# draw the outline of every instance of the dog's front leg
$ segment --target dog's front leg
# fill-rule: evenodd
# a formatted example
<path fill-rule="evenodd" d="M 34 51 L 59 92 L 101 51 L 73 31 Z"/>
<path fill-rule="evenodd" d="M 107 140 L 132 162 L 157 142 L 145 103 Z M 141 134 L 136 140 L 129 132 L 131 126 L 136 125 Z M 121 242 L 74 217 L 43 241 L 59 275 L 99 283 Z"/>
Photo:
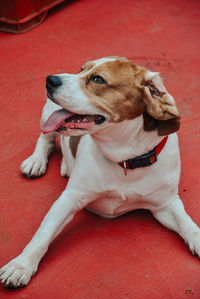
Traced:
<path fill-rule="evenodd" d="M 50 244 L 61 231 L 67 223 L 71 221 L 73 217 L 76 212 L 84 207 L 86 203 L 82 198 L 77 198 L 77 193 L 66 189 L 61 195 L 58 199 L 53 205 L 45 217 L 38 230 L 35 234 L 30 242 L 25 248 L 21 254 L 12 260 L 5 266 L 0 270 L 0 278 L 3 284 L 7 287 L 21 287 L 27 285 L 31 278 L 36 272 L 40 261 L 46 252 Z"/>
<path fill-rule="evenodd" d="M 189 246 L 189 247 L 193 254 L 197 254 L 200 258 L 200 231 L 199 227 L 195 224 L 186 212 L 184 208 L 183 204 L 178 195 L 176 195 L 172 200 L 169 205 L 157 211 L 152 211 L 153 214 L 158 221 L 166 227 L 178 233 L 184 240 Z"/>
<path fill-rule="evenodd" d="M 41 134 L 37 141 L 35 149 L 32 155 L 25 160 L 22 163 L 20 168 L 23 174 L 28 177 L 37 177 L 43 175 L 46 171 L 46 166 L 48 161 L 48 157 L 49 155 L 52 151 L 54 147 L 55 139 L 55 133 L 43 134 L 41 132 Z"/>

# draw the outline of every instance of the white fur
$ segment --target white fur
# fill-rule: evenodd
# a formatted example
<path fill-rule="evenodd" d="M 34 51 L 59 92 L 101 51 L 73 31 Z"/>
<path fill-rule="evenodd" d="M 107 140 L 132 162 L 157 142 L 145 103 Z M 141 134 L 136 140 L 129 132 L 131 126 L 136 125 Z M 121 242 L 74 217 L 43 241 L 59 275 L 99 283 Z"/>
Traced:
<path fill-rule="evenodd" d="M 27 284 L 37 270 L 39 262 L 46 252 L 50 244 L 61 231 L 72 219 L 76 212 L 86 207 L 95 213 L 108 218 L 113 218 L 132 210 L 140 208 L 149 209 L 156 218 L 165 226 L 181 235 L 192 251 L 200 256 L 200 233 L 199 229 L 185 212 L 183 205 L 178 195 L 178 187 L 180 172 L 180 165 L 178 139 L 175 133 L 169 136 L 167 143 L 158 157 L 158 161 L 151 166 L 128 171 L 127 177 L 124 175 L 124 171 L 116 162 L 135 157 L 150 151 L 161 141 L 163 137 L 159 137 L 156 131 L 146 133 L 143 129 L 143 116 L 117 124 L 108 123 L 98 127 L 99 129 L 81 137 L 75 161 L 69 146 L 69 136 L 61 136 L 61 146 L 63 154 L 63 159 L 61 169 L 61 174 L 70 176 L 67 186 L 60 196 L 55 202 L 47 214 L 35 235 L 19 256 L 12 260 L 0 270 L 0 276 L 3 283 L 7 286 L 19 287 Z M 96 108 L 90 105 L 89 101 L 79 86 L 79 75 L 63 74 L 64 84 L 56 96 L 57 103 L 76 112 L 98 113 Z M 22 172 L 29 176 L 37 176 L 45 173 L 48 156 L 53 149 L 55 134 L 51 133 L 39 137 L 34 153 L 26 160 L 22 164 L 21 168 Z M 48 100 L 43 111 L 42 122 L 44 122 L 52 112 L 61 107 Z M 105 59 L 95 63 L 96 66 L 108 61 Z"/>
<path fill-rule="evenodd" d="M 101 58 L 94 61 L 92 62 L 95 64 L 94 67 L 97 67 L 107 62 L 115 61 L 116 59 L 117 58 L 108 57 L 104 57 L 106 58 Z"/>

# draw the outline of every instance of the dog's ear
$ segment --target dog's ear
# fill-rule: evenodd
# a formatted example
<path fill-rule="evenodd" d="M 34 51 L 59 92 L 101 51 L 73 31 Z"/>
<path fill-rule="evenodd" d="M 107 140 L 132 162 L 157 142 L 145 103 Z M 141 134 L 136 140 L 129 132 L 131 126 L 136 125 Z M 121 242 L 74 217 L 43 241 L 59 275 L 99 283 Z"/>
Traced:
<path fill-rule="evenodd" d="M 147 71 L 145 75 L 146 76 L 145 81 L 143 86 L 144 96 L 144 102 L 146 110 L 144 114 L 144 129 L 147 131 L 158 129 L 158 134 L 161 136 L 170 134 L 177 131 L 180 126 L 180 115 L 176 105 L 175 101 L 171 95 L 167 91 L 158 73 L 154 73 L 149 71 Z"/>

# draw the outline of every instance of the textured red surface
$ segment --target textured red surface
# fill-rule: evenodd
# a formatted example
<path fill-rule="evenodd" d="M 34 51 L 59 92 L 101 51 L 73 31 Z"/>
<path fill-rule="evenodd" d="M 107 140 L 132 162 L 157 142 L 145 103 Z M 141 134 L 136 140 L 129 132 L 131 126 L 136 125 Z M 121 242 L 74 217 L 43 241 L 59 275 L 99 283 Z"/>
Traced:
<path fill-rule="evenodd" d="M 3 265 L 18 254 L 30 239 L 48 210 L 65 186 L 66 182 L 59 174 L 59 165 L 61 156 L 58 150 L 52 155 L 47 174 L 43 178 L 32 180 L 26 179 L 20 173 L 19 168 L 20 162 L 31 153 L 40 130 L 39 126 L 40 112 L 45 100 L 44 80 L 47 75 L 64 72 L 77 72 L 81 64 L 90 59 L 113 54 L 128 57 L 137 63 L 146 66 L 155 71 L 160 71 L 169 91 L 174 95 L 182 115 L 182 126 L 179 133 L 182 162 L 182 173 L 180 185 L 180 192 L 187 211 L 199 226 L 200 224 L 200 181 L 199 177 L 200 159 L 200 126 L 199 122 L 200 112 L 199 108 L 200 98 L 200 2 L 196 0 L 150 0 L 133 1 L 129 0 L 98 1 L 86 0 L 69 2 L 53 11 L 42 25 L 27 33 L 19 35 L 0 33 L 0 54 L 1 66 L 0 79 L 1 107 L 0 112 L 1 126 L 0 185 L 1 189 L 0 200 L 0 265 Z M 82 210 L 52 245 L 41 263 L 39 270 L 27 288 L 18 290 L 5 290 L 0 286 L 0 298 L 68 298 L 77 299 L 100 298 L 168 298 L 180 299 L 189 298 L 200 298 L 200 262 L 198 258 L 191 255 L 181 238 L 164 228 L 146 211 L 135 211 L 115 220 L 106 220 Z"/>

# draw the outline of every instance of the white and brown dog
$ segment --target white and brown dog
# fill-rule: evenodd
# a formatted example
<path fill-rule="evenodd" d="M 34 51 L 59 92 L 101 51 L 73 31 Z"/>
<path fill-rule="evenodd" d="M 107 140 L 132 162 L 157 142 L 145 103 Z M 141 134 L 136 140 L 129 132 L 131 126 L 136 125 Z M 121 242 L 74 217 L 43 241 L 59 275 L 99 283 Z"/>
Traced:
<path fill-rule="evenodd" d="M 22 163 L 21 168 L 22 172 L 29 177 L 44 175 L 49 155 L 53 149 L 55 136 L 60 135 L 63 158 L 61 166 L 61 175 L 70 177 L 66 188 L 47 214 L 38 230 L 21 254 L 11 261 L 0 270 L 0 277 L 5 286 L 18 287 L 27 285 L 31 278 L 36 272 L 40 261 L 48 249 L 49 245 L 80 209 L 86 208 L 95 213 L 104 217 L 113 218 L 138 208 L 149 209 L 158 221 L 168 228 L 178 233 L 189 246 L 191 251 L 200 256 L 200 230 L 186 213 L 178 194 L 178 188 L 180 172 L 179 147 L 176 132 L 180 125 L 180 116 L 173 98 L 166 90 L 158 73 L 152 72 L 143 67 L 137 66 L 126 58 L 108 57 L 86 63 L 78 74 L 63 74 L 47 77 L 47 89 L 48 99 L 43 111 L 41 122 L 42 133 L 38 140 L 34 153 Z"/>

